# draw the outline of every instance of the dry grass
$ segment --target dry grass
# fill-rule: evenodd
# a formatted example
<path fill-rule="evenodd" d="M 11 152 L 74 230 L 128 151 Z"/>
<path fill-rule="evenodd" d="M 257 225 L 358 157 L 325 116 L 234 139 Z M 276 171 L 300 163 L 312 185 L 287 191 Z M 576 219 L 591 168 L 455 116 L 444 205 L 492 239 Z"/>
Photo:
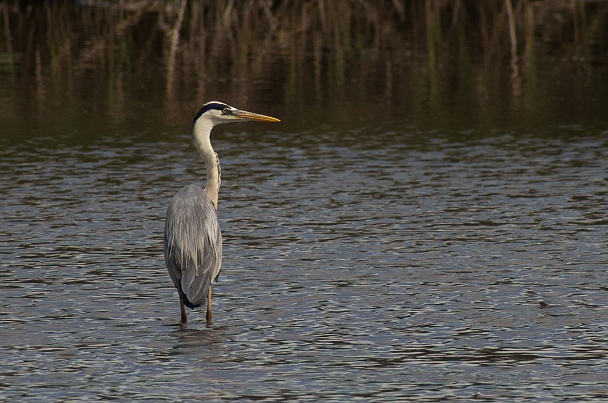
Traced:
<path fill-rule="evenodd" d="M 417 1 L 395 0 L 300 0 L 285 1 L 241 0 L 206 2 L 164 1 L 79 2 L 47 2 L 33 6 L 11 1 L 0 4 L 0 62 L 2 87 L 7 89 L 0 94 L 1 115 L 21 114 L 13 98 L 27 93 L 26 106 L 42 113 L 56 102 L 78 104 L 91 96 L 104 99 L 99 104 L 108 116 L 119 121 L 138 96 L 162 101 L 167 121 L 182 121 L 184 108 L 191 114 L 192 106 L 216 96 L 246 105 L 253 101 L 291 105 L 315 103 L 337 105 L 366 102 L 385 107 L 405 104 L 411 109 L 435 107 L 448 85 L 471 89 L 475 93 L 455 94 L 455 98 L 481 109 L 489 107 L 491 96 L 508 96 L 514 105 L 529 106 L 535 102 L 533 83 L 539 81 L 538 55 L 580 59 L 583 63 L 607 62 L 608 4 L 604 1 L 489 1 L 435 0 Z M 559 74 L 562 68 L 558 63 L 541 74 Z M 504 84 L 505 71 L 510 81 Z"/>

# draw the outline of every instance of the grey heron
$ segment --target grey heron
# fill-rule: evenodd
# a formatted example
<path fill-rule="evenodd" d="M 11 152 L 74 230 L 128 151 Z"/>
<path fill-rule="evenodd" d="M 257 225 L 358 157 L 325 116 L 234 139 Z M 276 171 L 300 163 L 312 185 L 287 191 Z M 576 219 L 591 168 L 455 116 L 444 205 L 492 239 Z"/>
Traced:
<path fill-rule="evenodd" d="M 186 186 L 177 193 L 169 204 L 166 217 L 163 242 L 165 262 L 170 276 L 178 292 L 180 300 L 181 322 L 187 323 L 186 307 L 193 309 L 204 304 L 206 299 L 207 306 L 206 319 L 208 325 L 212 321 L 211 298 L 211 282 L 217 279 L 221 268 L 222 254 L 222 238 L 217 216 L 218 197 L 221 179 L 221 170 L 218 156 L 212 148 L 210 137 L 212 129 L 217 125 L 226 123 L 248 121 L 280 122 L 279 119 L 237 109 L 222 102 L 214 101 L 204 104 L 194 118 L 192 129 L 196 147 L 205 163 L 207 174 L 206 189 L 193 185 Z"/>

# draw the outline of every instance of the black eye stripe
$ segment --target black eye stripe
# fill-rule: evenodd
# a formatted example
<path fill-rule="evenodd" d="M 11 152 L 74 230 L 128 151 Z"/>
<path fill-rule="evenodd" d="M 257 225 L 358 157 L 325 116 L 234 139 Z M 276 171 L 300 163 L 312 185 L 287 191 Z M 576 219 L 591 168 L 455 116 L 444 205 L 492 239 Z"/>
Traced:
<path fill-rule="evenodd" d="M 204 104 L 193 119 L 193 123 L 202 115 L 206 112 L 214 109 L 220 111 L 224 114 L 225 114 L 224 110 L 230 110 L 230 106 L 220 102 L 212 102 L 214 101 Z"/>

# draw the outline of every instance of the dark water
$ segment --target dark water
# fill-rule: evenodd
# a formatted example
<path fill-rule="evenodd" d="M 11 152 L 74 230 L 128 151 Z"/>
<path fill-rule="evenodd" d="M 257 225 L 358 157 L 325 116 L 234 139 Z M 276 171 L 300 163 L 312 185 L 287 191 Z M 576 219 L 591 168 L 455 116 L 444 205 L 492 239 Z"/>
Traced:
<path fill-rule="evenodd" d="M 214 292 L 214 325 L 206 327 L 203 310 L 191 312 L 189 325 L 178 326 L 179 305 L 162 260 L 162 235 L 165 210 L 172 196 L 184 185 L 205 179 L 187 129 L 193 109 L 179 112 L 189 117 L 181 124 L 150 117 L 164 114 L 165 104 L 142 113 L 146 118 L 137 124 L 137 113 L 127 107 L 125 120 L 74 114 L 74 104 L 65 105 L 66 115 L 50 113 L 24 121 L 25 111 L 3 115 L 6 123 L 0 147 L 0 215 L 0 296 L 0 399 L 8 401 L 132 400 L 169 401 L 225 400 L 378 401 L 602 401 L 608 399 L 608 304 L 607 243 L 608 119 L 597 112 L 606 98 L 597 97 L 606 85 L 605 64 L 589 71 L 592 83 L 579 91 L 595 95 L 583 107 L 573 97 L 571 114 L 530 115 L 504 103 L 505 117 L 455 104 L 453 91 L 439 96 L 447 114 L 433 121 L 433 109 L 421 120 L 393 105 L 381 116 L 382 104 L 369 108 L 344 101 L 348 114 L 303 102 L 314 90 L 303 91 L 299 98 L 266 102 L 251 110 L 283 118 L 283 124 L 229 125 L 214 131 L 214 145 L 224 168 L 219 213 L 225 241 L 223 270 Z M 0 90 L 5 96 L 15 90 L 6 79 Z M 549 100 L 547 105 L 567 105 L 569 99 Z M 152 109 L 143 88 L 140 103 Z"/>
<path fill-rule="evenodd" d="M 163 267 L 161 243 L 164 210 L 173 193 L 184 183 L 199 180 L 197 161 L 186 135 L 175 133 L 173 142 L 145 143 L 136 136 L 107 144 L 59 149 L 49 139 L 3 149 L 1 169 L 9 186 L 2 189 L 2 388 L 4 397 L 160 399 L 351 399 L 356 397 L 385 400 L 411 397 L 419 400 L 454 399 L 599 399 L 607 394 L 606 228 L 605 205 L 608 143 L 603 135 L 581 137 L 567 128 L 557 129 L 555 138 L 503 135 L 457 141 L 438 135 L 420 140 L 406 129 L 387 133 L 366 133 L 373 139 L 358 145 L 341 146 L 343 133 L 310 132 L 305 135 L 266 130 L 262 142 L 238 143 L 239 132 L 227 128 L 215 146 L 223 154 L 224 178 L 220 210 L 226 244 L 224 270 L 215 293 L 215 323 L 207 329 L 202 312 L 190 313 L 191 323 L 179 328 L 177 298 Z"/>

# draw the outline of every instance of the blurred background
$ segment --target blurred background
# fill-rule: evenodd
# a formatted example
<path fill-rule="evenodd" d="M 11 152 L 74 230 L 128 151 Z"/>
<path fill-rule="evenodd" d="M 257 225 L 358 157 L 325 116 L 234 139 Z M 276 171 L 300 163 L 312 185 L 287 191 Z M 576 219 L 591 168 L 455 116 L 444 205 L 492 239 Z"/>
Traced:
<path fill-rule="evenodd" d="M 79 141 L 117 131 L 137 131 L 160 127 L 189 129 L 189 122 L 202 103 L 212 99 L 281 116 L 288 128 L 298 130 L 323 124 L 349 126 L 393 124 L 397 122 L 423 128 L 490 129 L 498 127 L 528 127 L 541 132 L 549 125 L 607 122 L 608 98 L 608 1 L 570 0 L 535 1 L 389 0 L 343 0 L 245 1 L 56 1 L 35 2 L 3 1 L 0 7 L 0 118 L 3 123 L 2 136 L 17 140 L 25 133 L 68 133 L 80 128 Z"/>
<path fill-rule="evenodd" d="M 608 0 L 390 0 L 4 1 L 0 5 L 0 401 L 146 400 L 151 401 L 510 401 L 608 401 L 607 297 L 608 223 L 606 216 L 608 157 Z M 283 120 L 277 124 L 223 125 L 213 131 L 213 144 L 223 164 L 219 211 L 224 241 L 223 271 L 214 293 L 214 325 L 207 327 L 200 309 L 189 314 L 188 326 L 178 326 L 178 298 L 164 267 L 162 241 L 165 211 L 172 197 L 185 184 L 205 182 L 204 169 L 192 144 L 191 121 L 203 103 L 213 99 Z"/>

